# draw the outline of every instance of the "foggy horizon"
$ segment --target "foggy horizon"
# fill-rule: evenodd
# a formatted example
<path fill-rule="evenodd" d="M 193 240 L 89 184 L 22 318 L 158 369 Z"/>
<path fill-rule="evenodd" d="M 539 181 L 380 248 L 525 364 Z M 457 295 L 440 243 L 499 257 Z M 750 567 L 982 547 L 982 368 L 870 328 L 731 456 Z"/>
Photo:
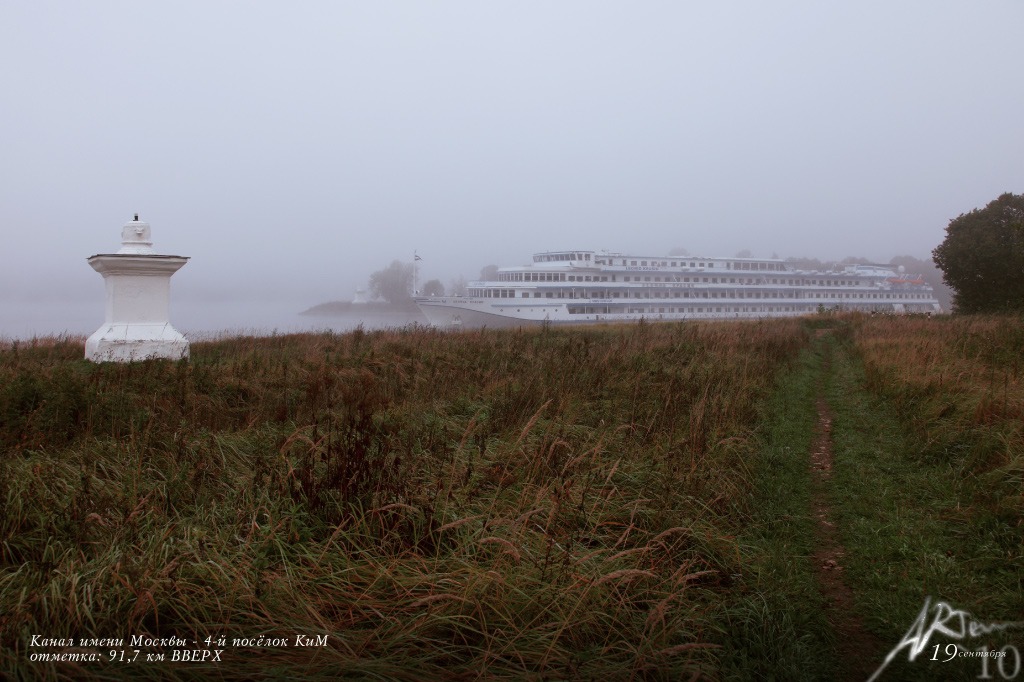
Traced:
<path fill-rule="evenodd" d="M 1016 86 L 1024 48 L 1015 33 L 1024 20 L 1024 4 L 1005 1 L 970 5 L 947 3 L 862 3 L 851 6 L 786 3 L 697 7 L 658 2 L 624 5 L 581 3 L 319 4 L 294 6 L 257 2 L 239 8 L 187 2 L 166 6 L 102 3 L 84 5 L 6 4 L 0 11 L 4 137 L 0 207 L 7 264 L 0 276 L 0 318 L 37 303 L 55 306 L 41 327 L 60 332 L 65 304 L 103 321 L 103 281 L 85 259 L 119 249 L 121 226 L 135 214 L 151 225 L 155 251 L 192 258 L 172 280 L 172 324 L 183 306 L 264 300 L 300 311 L 317 303 L 348 299 L 377 270 L 420 254 L 420 280 L 475 279 L 484 265 L 522 265 L 536 252 L 565 249 L 660 254 L 682 247 L 693 256 L 731 256 L 745 248 L 758 257 L 865 258 L 884 264 L 900 254 L 929 259 L 950 220 L 1024 186 L 1024 93 Z"/>

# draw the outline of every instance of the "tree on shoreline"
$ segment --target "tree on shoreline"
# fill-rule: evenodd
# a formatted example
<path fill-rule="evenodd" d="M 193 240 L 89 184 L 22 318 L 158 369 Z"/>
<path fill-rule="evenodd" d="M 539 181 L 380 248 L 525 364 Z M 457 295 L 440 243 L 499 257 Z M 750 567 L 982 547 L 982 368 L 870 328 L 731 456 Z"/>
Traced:
<path fill-rule="evenodd" d="M 396 260 L 389 266 L 370 275 L 369 282 L 369 291 L 374 298 L 382 298 L 392 304 L 403 303 L 411 300 L 411 291 L 413 276 L 413 265 Z"/>
<path fill-rule="evenodd" d="M 943 279 L 954 292 L 953 303 L 956 312 L 967 313 L 993 312 L 1024 309 L 1024 199 L 1024 195 L 1005 193 L 982 209 L 976 209 L 951 220 L 947 228 L 945 239 L 932 253 L 935 262 L 943 272 Z"/>
<path fill-rule="evenodd" d="M 423 286 L 422 293 L 426 296 L 445 296 L 445 286 L 437 279 L 433 279 L 426 282 Z"/>

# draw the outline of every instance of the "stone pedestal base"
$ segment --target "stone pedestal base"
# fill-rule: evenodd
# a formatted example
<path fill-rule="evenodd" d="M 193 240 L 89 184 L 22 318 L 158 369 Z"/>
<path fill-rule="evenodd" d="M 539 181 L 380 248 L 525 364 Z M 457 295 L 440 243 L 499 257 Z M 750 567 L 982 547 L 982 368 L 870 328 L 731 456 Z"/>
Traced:
<path fill-rule="evenodd" d="M 189 357 L 189 341 L 168 323 L 152 324 L 130 323 L 105 324 L 87 339 L 85 347 L 85 359 L 95 362 L 129 362 L 150 359 L 162 359 L 179 360 Z"/>

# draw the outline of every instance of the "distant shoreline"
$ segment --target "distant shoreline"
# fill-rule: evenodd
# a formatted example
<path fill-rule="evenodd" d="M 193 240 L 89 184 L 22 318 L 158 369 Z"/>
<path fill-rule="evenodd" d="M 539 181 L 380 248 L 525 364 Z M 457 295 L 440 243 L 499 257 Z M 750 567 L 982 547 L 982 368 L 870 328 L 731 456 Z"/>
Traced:
<path fill-rule="evenodd" d="M 419 310 L 412 300 L 407 303 L 393 303 L 378 301 L 356 304 L 349 301 L 337 301 L 321 303 L 299 313 L 300 315 L 317 316 L 324 316 L 347 315 L 356 312 L 407 313 L 415 313 Z"/>

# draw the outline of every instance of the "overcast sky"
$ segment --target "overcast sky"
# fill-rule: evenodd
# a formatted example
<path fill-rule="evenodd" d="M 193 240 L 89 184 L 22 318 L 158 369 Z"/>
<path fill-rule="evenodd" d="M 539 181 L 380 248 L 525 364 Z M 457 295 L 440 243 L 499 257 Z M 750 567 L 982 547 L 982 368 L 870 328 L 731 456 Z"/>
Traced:
<path fill-rule="evenodd" d="M 476 277 L 487 263 L 515 265 L 541 250 L 600 249 L 657 254 L 682 246 L 695 255 L 732 255 L 745 248 L 760 256 L 865 257 L 884 262 L 901 253 L 925 258 L 942 239 L 949 220 L 1007 192 L 1024 193 L 1023 2 L 608 2 L 588 1 L 500 2 L 62 2 L 2 0 L 0 9 L 0 229 L 5 259 L 0 275 L 0 304 L 33 300 L 96 300 L 102 323 L 102 280 L 84 261 L 91 254 L 117 251 L 122 224 L 137 212 L 152 225 L 156 250 L 193 258 L 173 279 L 173 297 L 228 301 L 267 295 L 307 304 L 345 298 L 377 268 L 421 254 L 424 278 Z"/>

